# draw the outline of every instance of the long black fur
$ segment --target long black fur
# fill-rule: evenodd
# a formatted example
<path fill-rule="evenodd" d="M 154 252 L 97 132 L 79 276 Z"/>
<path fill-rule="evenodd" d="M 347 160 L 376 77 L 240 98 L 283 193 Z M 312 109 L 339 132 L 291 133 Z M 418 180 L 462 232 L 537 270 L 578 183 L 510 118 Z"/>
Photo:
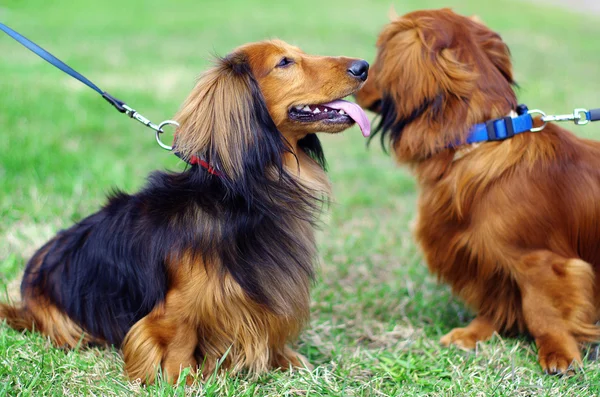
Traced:
<path fill-rule="evenodd" d="M 37 253 L 28 264 L 22 286 L 22 292 L 33 291 L 48 298 L 87 332 L 119 347 L 129 329 L 164 299 L 170 283 L 166 266 L 190 250 L 207 262 L 216 261 L 222 265 L 221 270 L 230 273 L 251 298 L 278 313 L 286 310 L 275 301 L 272 290 L 286 287 L 275 285 L 279 277 L 296 277 L 300 274 L 312 278 L 314 253 L 301 244 L 288 225 L 290 219 L 301 219 L 314 225 L 321 205 L 320 197 L 298 183 L 282 166 L 282 155 L 287 149 L 284 139 L 270 117 L 261 92 L 246 62 L 225 60 L 231 64 L 232 72 L 246 77 L 252 93 L 252 130 L 244 133 L 255 134 L 257 143 L 244 154 L 244 180 L 233 180 L 211 174 L 201 167 L 193 166 L 180 173 L 156 172 L 151 175 L 145 188 L 136 194 L 115 193 L 101 210 L 60 233 Z M 316 135 L 311 134 L 300 141 L 300 147 L 321 165 L 325 165 L 323 151 Z M 210 158 L 211 164 L 218 167 L 218 158 Z M 35 268 L 40 259 L 41 265 Z"/>
<path fill-rule="evenodd" d="M 376 135 L 380 134 L 380 142 L 383 150 L 387 152 L 388 145 L 394 146 L 401 138 L 404 128 L 431 109 L 431 117 L 436 118 L 441 112 L 441 108 L 443 104 L 443 99 L 442 95 L 438 95 L 432 100 L 426 100 L 418 107 L 413 110 L 408 116 L 398 118 L 395 102 L 390 95 L 384 94 L 379 104 L 380 108 L 379 121 L 375 129 L 369 138 L 369 143 Z"/>

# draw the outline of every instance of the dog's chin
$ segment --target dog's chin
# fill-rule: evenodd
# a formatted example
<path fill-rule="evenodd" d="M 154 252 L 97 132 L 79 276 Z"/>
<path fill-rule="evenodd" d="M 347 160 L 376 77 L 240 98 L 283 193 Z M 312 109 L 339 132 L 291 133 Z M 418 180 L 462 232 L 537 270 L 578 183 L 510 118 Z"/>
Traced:
<path fill-rule="evenodd" d="M 353 126 L 355 123 L 352 119 L 340 120 L 333 120 L 325 119 L 317 121 L 310 122 L 306 121 L 300 122 L 292 120 L 291 125 L 291 129 L 298 131 L 304 134 L 307 133 L 339 133 Z"/>
<path fill-rule="evenodd" d="M 329 120 L 325 120 L 315 123 L 314 130 L 319 132 L 328 133 L 338 133 L 343 131 L 349 128 L 356 123 L 351 119 L 348 121 L 340 121 L 330 122 Z"/>

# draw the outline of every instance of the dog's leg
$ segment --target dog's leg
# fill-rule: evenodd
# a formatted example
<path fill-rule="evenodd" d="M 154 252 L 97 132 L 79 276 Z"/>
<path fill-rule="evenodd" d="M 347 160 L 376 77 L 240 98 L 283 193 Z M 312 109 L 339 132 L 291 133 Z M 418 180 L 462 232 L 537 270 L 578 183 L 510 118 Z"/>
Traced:
<path fill-rule="evenodd" d="M 193 379 L 191 375 L 197 370 L 197 362 L 194 355 L 195 349 L 197 345 L 197 335 L 196 328 L 189 323 L 181 321 L 177 326 L 175 335 L 171 342 L 168 346 L 166 350 L 162 365 L 163 371 L 163 376 L 171 382 L 177 382 L 182 369 L 190 367 L 192 371 L 185 381 L 188 385 L 192 383 Z"/>
<path fill-rule="evenodd" d="M 171 382 L 177 382 L 180 371 L 184 368 L 191 367 L 195 372 L 197 364 L 194 354 L 197 343 L 197 336 L 196 327 L 188 322 L 177 310 L 177 294 L 172 291 L 167 297 L 164 304 L 159 305 L 150 313 L 135 324 L 127 334 L 122 346 L 126 372 L 131 379 L 140 379 L 148 384 L 154 382 L 157 371 L 161 367 L 163 379 Z M 190 376 L 186 381 L 190 384 L 192 380 Z"/>
<path fill-rule="evenodd" d="M 573 365 L 581 365 L 581 358 L 579 342 L 597 339 L 600 335 L 598 328 L 593 325 L 594 317 L 593 295 L 594 275 L 591 265 L 579 259 L 567 259 L 548 251 L 539 251 L 522 257 L 519 271 L 521 280 L 517 280 L 521 289 L 524 319 L 530 333 L 535 339 L 538 350 L 539 363 L 544 371 L 552 374 L 565 372 Z"/>
<path fill-rule="evenodd" d="M 476 343 L 480 341 L 486 341 L 490 339 L 494 332 L 496 332 L 496 328 L 492 322 L 486 318 L 478 315 L 467 327 L 461 328 L 454 328 L 452 331 L 445 335 L 440 339 L 440 343 L 445 346 L 454 345 L 463 349 L 472 349 L 476 347 Z"/>
<path fill-rule="evenodd" d="M 245 369 L 254 376 L 259 375 L 273 369 L 289 370 L 291 368 L 302 368 L 313 369 L 307 358 L 290 348 L 286 343 L 290 333 L 294 335 L 297 331 L 296 326 L 292 329 L 275 325 L 269 321 L 277 322 L 276 316 L 269 314 L 267 318 L 251 318 L 258 313 L 254 310 L 250 313 L 246 313 L 241 317 L 221 317 L 227 322 L 209 326 L 205 323 L 205 328 L 199 339 L 198 351 L 200 352 L 198 360 L 202 370 L 202 376 L 206 379 L 214 373 L 218 362 L 232 374 Z M 251 321 L 248 323 L 238 322 L 243 318 Z M 289 321 L 285 320 L 284 324 L 289 325 Z M 234 329 L 226 328 L 233 325 Z"/>

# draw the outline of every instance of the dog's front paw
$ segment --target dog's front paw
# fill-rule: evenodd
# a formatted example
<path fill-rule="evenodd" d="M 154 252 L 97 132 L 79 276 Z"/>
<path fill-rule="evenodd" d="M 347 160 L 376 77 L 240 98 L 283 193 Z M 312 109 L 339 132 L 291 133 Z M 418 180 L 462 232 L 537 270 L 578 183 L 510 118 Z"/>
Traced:
<path fill-rule="evenodd" d="M 466 328 L 456 328 L 441 338 L 440 343 L 445 346 L 454 345 L 462 349 L 469 350 L 475 348 L 478 341 L 488 341 L 496 331 L 496 328 L 493 322 L 482 316 L 477 316 Z"/>
<path fill-rule="evenodd" d="M 440 343 L 444 346 L 449 347 L 447 346 L 454 345 L 465 350 L 470 350 L 476 347 L 477 340 L 476 336 L 472 331 L 467 328 L 454 328 L 453 330 L 445 335 L 440 339 Z"/>
<path fill-rule="evenodd" d="M 278 354 L 275 358 L 274 367 L 283 369 L 294 368 L 305 368 L 309 370 L 313 370 L 314 366 L 310 363 L 306 357 L 286 346 L 283 352 Z"/>
<path fill-rule="evenodd" d="M 562 375 L 569 374 L 582 367 L 582 362 L 578 346 L 574 341 L 566 341 L 555 338 L 548 337 L 546 338 L 540 338 L 536 340 L 538 347 L 538 359 L 543 371 L 548 374 L 555 375 Z"/>
<path fill-rule="evenodd" d="M 549 352 L 546 354 L 539 354 L 539 362 L 544 372 L 551 375 L 565 375 L 575 371 L 581 367 L 581 363 L 577 357 L 564 354 L 560 352 Z"/>

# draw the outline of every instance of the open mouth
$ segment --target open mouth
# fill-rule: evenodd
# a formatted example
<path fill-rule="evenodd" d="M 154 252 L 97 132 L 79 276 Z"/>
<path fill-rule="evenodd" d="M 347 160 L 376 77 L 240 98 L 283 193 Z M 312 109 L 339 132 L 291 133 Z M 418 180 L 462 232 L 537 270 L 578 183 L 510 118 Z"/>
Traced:
<path fill-rule="evenodd" d="M 336 100 L 328 103 L 315 105 L 296 105 L 290 108 L 289 113 L 289 119 L 300 122 L 321 122 L 331 124 L 351 124 L 355 122 L 358 124 L 362 132 L 363 136 L 368 137 L 370 133 L 370 123 L 367 116 L 360 106 L 354 103 L 342 100 Z"/>

